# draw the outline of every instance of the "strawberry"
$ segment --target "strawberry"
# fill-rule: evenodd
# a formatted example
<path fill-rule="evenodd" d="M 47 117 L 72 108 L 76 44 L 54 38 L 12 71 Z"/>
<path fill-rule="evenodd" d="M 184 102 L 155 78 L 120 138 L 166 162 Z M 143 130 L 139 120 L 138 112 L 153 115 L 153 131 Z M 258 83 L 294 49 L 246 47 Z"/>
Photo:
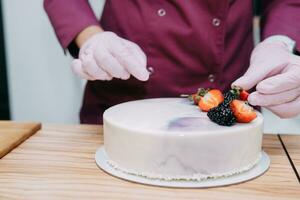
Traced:
<path fill-rule="evenodd" d="M 239 95 L 239 99 L 245 101 L 247 101 L 249 94 L 246 90 L 241 90 Z"/>
<path fill-rule="evenodd" d="M 230 107 L 233 113 L 236 118 L 237 122 L 244 123 L 248 123 L 255 119 L 257 117 L 256 113 L 252 107 L 245 101 L 239 100 L 234 100 L 230 103 Z"/>
<path fill-rule="evenodd" d="M 186 94 L 182 94 L 179 96 L 183 98 L 187 98 L 192 102 L 193 102 L 194 105 L 198 105 L 198 103 L 201 97 L 198 93 L 194 93 L 196 94 L 189 94 L 191 95 Z"/>
<path fill-rule="evenodd" d="M 233 85 L 231 91 L 233 93 L 237 95 L 238 99 L 245 101 L 247 101 L 247 99 L 249 95 L 249 93 L 245 90 L 242 88 L 238 86 Z"/>
<path fill-rule="evenodd" d="M 189 95 L 189 99 L 194 102 L 195 105 L 198 105 L 199 101 L 201 97 L 201 96 L 196 93 L 195 94 Z"/>
<path fill-rule="evenodd" d="M 216 107 L 221 103 L 223 102 L 224 98 L 224 97 L 221 91 L 216 89 L 209 90 L 201 89 L 200 89 L 198 93 L 201 97 L 199 101 L 198 105 L 201 110 L 206 112 L 210 110 L 212 108 Z"/>

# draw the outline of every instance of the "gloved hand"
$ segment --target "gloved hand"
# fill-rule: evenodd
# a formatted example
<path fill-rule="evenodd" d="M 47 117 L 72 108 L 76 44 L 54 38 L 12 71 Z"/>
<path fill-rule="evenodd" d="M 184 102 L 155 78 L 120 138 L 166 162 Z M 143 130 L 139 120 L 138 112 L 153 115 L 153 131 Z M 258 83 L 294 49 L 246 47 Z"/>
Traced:
<path fill-rule="evenodd" d="M 147 71 L 146 64 L 147 63 L 145 54 L 138 45 L 132 42 L 119 37 L 115 34 L 111 32 L 102 32 L 94 35 L 85 42 L 80 49 L 79 54 L 79 59 L 74 59 L 71 66 L 74 73 L 78 75 L 79 77 L 90 80 L 111 80 L 112 78 L 129 79 L 130 75 L 132 75 L 138 79 L 142 81 L 148 80 L 149 76 L 149 72 Z"/>
<path fill-rule="evenodd" d="M 246 90 L 248 90 L 256 86 L 256 91 L 250 94 L 248 98 L 249 103 L 255 106 L 261 106 L 265 107 L 281 118 L 288 118 L 296 116 L 300 113 L 300 57 L 293 54 L 289 51 L 285 43 L 278 41 L 263 41 L 253 50 L 250 61 L 250 66 L 246 73 L 232 84 L 239 86 Z"/>

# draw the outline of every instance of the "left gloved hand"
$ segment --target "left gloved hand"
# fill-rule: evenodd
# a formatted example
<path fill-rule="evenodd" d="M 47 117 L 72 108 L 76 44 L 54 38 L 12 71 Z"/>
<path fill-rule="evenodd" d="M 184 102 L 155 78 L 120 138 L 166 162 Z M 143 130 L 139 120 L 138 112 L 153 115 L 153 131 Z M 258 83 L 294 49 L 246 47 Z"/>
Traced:
<path fill-rule="evenodd" d="M 248 98 L 249 103 L 255 106 L 261 106 L 265 107 L 277 115 L 282 118 L 289 118 L 300 114 L 300 57 L 293 54 L 289 51 L 285 43 L 278 41 L 264 41 L 259 44 L 256 47 L 253 51 L 251 56 L 249 68 L 246 73 L 232 84 L 233 85 L 239 86 L 246 90 L 248 90 L 256 86 L 256 91 L 250 94 Z"/>

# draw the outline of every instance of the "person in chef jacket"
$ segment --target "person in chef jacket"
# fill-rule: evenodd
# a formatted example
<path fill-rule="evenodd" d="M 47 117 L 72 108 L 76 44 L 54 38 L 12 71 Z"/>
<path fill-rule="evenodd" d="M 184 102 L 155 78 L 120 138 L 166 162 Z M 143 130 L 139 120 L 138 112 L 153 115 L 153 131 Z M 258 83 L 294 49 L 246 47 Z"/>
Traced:
<path fill-rule="evenodd" d="M 200 87 L 228 90 L 232 84 L 237 85 L 247 90 L 256 89 L 250 95 L 248 100 L 252 105 L 265 107 L 282 118 L 294 117 L 300 113 L 300 57 L 295 54 L 300 48 L 300 0 L 262 0 L 261 35 L 261 41 L 255 48 L 253 42 L 252 23 L 253 19 L 252 8 L 252 0 L 226 0 L 222 1 L 192 0 L 188 1 L 160 0 L 106 0 L 101 20 L 97 20 L 87 0 L 44 0 L 44 7 L 53 26 L 61 46 L 73 55 L 72 70 L 80 77 L 88 80 L 85 90 L 83 103 L 80 114 L 81 123 L 91 123 L 98 124 L 102 122 L 102 114 L 108 107 L 125 101 L 148 98 L 161 97 L 176 97 L 183 93 L 192 93 Z"/>

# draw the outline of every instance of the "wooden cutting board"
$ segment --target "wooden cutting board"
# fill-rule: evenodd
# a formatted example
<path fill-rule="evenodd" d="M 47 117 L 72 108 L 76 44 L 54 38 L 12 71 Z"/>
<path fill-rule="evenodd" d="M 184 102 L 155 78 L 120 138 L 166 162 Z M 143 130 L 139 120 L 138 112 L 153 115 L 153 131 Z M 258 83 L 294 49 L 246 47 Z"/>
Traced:
<path fill-rule="evenodd" d="M 39 130 L 41 129 L 41 124 L 32 122 L 30 123 L 23 123 L 11 121 L 0 121 L 0 159 L 24 141 Z"/>

